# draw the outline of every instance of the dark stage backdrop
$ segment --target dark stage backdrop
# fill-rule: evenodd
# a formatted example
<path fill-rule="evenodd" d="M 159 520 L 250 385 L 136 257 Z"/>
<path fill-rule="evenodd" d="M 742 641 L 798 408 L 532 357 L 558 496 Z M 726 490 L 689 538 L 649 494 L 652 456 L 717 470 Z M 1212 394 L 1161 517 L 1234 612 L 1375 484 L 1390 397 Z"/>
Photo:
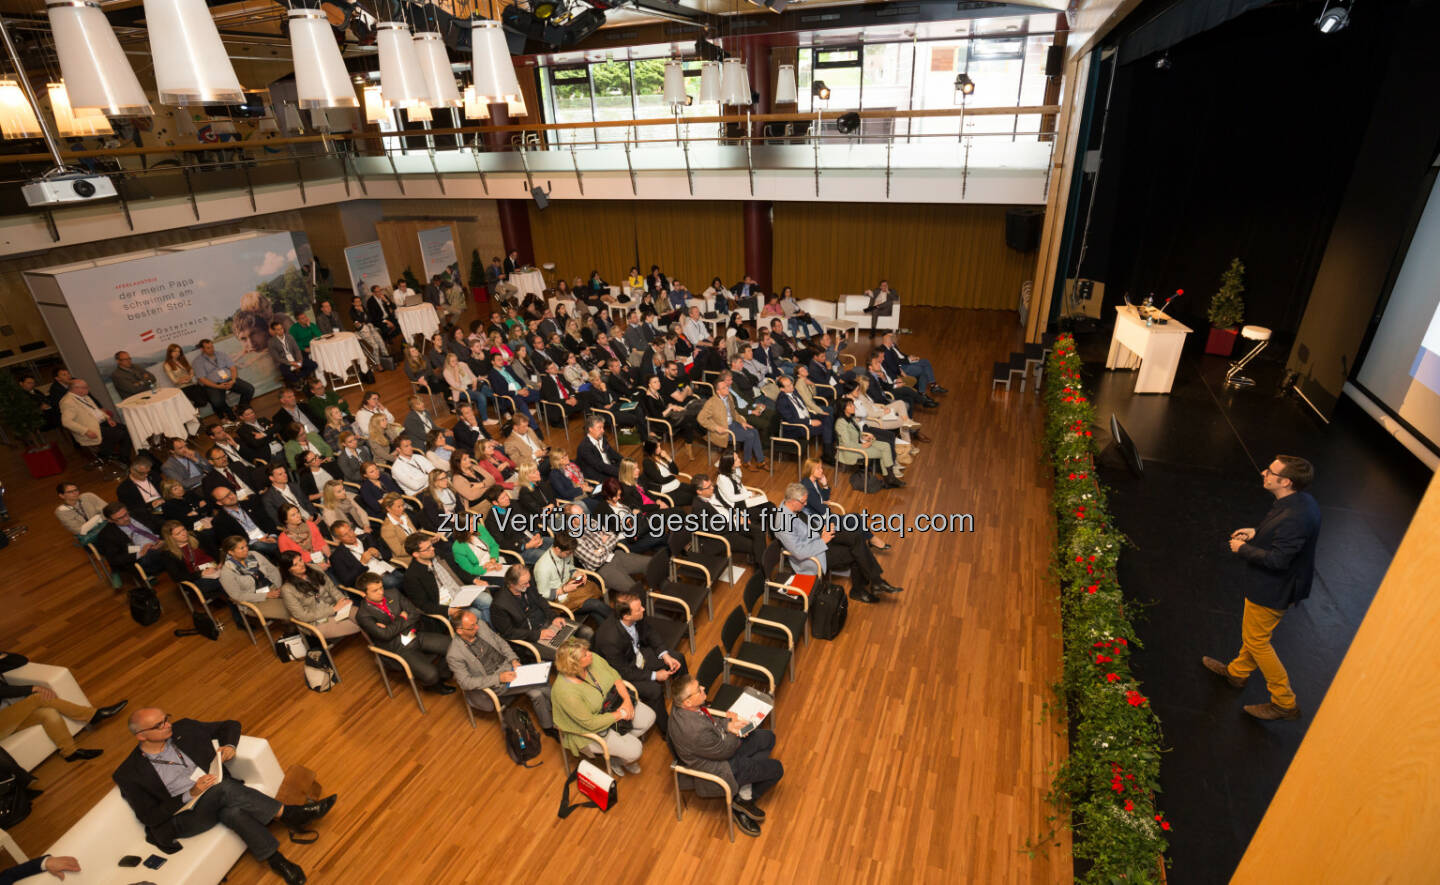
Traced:
<path fill-rule="evenodd" d="M 1246 262 L 1246 322 L 1269 326 L 1284 340 L 1297 329 L 1386 66 L 1388 4 L 1365 4 L 1345 32 L 1322 37 L 1314 27 L 1314 4 L 1282 4 L 1251 11 L 1169 48 L 1170 69 L 1158 70 L 1154 54 L 1119 67 L 1114 85 L 1087 247 L 1078 275 L 1106 282 L 1107 310 L 1128 291 L 1138 300 L 1151 291 L 1160 296 L 1182 287 L 1187 293 L 1172 310 L 1198 330 L 1206 327 L 1205 309 L 1231 257 Z M 1098 110 L 1091 145 L 1098 144 L 1103 112 Z"/>

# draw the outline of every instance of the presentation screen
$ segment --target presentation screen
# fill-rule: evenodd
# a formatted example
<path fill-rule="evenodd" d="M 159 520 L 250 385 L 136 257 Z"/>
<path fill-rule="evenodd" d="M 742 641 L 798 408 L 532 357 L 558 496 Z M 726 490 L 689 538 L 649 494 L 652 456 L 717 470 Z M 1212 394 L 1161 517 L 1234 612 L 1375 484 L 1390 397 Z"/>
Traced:
<path fill-rule="evenodd" d="M 1375 334 L 1359 368 L 1357 381 L 1433 447 L 1440 445 L 1440 177 L 1437 177 Z"/>

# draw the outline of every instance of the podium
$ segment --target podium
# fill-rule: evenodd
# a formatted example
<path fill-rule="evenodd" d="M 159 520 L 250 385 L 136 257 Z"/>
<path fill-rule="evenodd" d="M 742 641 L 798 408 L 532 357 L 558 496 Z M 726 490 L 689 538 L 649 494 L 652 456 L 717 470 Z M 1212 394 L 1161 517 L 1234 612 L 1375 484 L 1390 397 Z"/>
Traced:
<path fill-rule="evenodd" d="M 1106 369 L 1139 369 L 1134 388 L 1134 393 L 1155 393 L 1168 394 L 1171 389 L 1186 335 L 1191 334 L 1191 329 L 1158 311 L 1152 314 L 1155 322 L 1148 327 L 1136 306 L 1121 305 L 1116 307 L 1117 317 L 1106 362 Z M 1169 321 L 1163 326 L 1159 322 L 1162 318 Z"/>

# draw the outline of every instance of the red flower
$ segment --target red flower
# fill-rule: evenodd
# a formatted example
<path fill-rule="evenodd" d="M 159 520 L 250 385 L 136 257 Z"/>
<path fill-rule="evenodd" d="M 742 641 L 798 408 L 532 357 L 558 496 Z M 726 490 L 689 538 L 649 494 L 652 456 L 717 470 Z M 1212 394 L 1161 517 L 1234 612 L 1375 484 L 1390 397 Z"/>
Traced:
<path fill-rule="evenodd" d="M 1119 676 L 1115 673 L 1107 673 L 1106 677 L 1107 681 L 1111 683 L 1117 682 L 1119 680 Z"/>
<path fill-rule="evenodd" d="M 1090 555 L 1087 560 L 1093 563 L 1096 559 L 1095 555 Z"/>
<path fill-rule="evenodd" d="M 1093 594 L 1097 592 L 1099 588 L 1099 584 L 1093 584 L 1088 588 L 1088 592 Z"/>
<path fill-rule="evenodd" d="M 1171 826 L 1169 822 L 1162 821 L 1161 826 L 1162 830 L 1167 831 L 1171 831 Z"/>
<path fill-rule="evenodd" d="M 1072 472 L 1073 473 L 1070 473 L 1068 477 L 1070 480 L 1074 480 L 1077 478 L 1076 474 Z"/>
<path fill-rule="evenodd" d="M 1157 814 L 1153 817 L 1157 821 L 1161 821 L 1163 816 L 1162 814 Z"/>
<path fill-rule="evenodd" d="M 1082 555 L 1078 555 L 1074 558 L 1076 562 L 1080 562 L 1084 561 L 1084 559 Z"/>
<path fill-rule="evenodd" d="M 1124 804 L 1124 811 L 1130 812 L 1134 810 L 1134 806 L 1132 800 L 1126 800 Z"/>
<path fill-rule="evenodd" d="M 1148 700 L 1140 693 L 1134 689 L 1126 692 L 1126 699 L 1129 704 L 1136 707 L 1143 706 Z"/>
<path fill-rule="evenodd" d="M 1087 430 L 1087 431 L 1083 432 L 1086 437 L 1090 437 L 1092 436 L 1092 432 Z"/>

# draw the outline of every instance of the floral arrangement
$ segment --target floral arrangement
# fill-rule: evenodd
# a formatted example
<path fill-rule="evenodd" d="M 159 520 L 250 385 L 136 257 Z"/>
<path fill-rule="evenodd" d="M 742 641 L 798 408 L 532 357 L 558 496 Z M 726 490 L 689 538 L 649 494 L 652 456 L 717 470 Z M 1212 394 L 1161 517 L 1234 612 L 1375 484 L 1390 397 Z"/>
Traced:
<path fill-rule="evenodd" d="M 1047 366 L 1045 446 L 1055 471 L 1053 499 L 1057 514 L 1056 572 L 1060 585 L 1064 667 L 1057 689 L 1061 706 L 1067 711 L 1071 735 L 1069 759 L 1059 768 L 1049 797 L 1072 828 L 1077 881 L 1088 883 L 1144 883 L 1161 881 L 1169 823 L 1156 805 L 1161 749 L 1159 722 L 1129 667 L 1129 652 L 1138 643 L 1115 572 L 1125 538 L 1111 523 L 1104 487 L 1096 479 L 1092 432 L 1095 412 L 1082 387 L 1079 359 L 1072 336 L 1058 337 Z"/>

